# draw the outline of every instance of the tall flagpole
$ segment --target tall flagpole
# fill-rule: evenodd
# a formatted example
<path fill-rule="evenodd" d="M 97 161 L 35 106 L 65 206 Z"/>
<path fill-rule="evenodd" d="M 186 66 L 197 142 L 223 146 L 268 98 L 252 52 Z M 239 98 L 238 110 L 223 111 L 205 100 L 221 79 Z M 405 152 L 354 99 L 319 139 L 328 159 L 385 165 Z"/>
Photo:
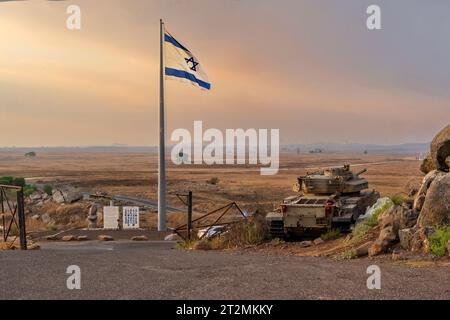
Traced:
<path fill-rule="evenodd" d="M 161 18 L 160 21 L 160 90 L 159 129 L 159 164 L 158 187 L 158 231 L 166 231 L 166 199 L 165 156 L 165 132 L 164 109 L 164 24 Z"/>

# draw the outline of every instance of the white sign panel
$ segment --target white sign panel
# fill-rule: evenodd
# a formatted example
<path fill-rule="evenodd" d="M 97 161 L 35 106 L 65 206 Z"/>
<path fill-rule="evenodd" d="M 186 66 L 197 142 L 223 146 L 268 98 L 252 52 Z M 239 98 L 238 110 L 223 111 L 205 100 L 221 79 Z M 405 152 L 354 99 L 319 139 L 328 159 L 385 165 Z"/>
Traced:
<path fill-rule="evenodd" d="M 139 207 L 123 207 L 123 229 L 138 229 L 139 227 Z"/>
<path fill-rule="evenodd" d="M 106 206 L 104 207 L 103 208 L 103 219 L 104 229 L 118 229 L 119 227 L 119 221 L 118 223 L 119 217 L 119 207 L 115 206 Z"/>

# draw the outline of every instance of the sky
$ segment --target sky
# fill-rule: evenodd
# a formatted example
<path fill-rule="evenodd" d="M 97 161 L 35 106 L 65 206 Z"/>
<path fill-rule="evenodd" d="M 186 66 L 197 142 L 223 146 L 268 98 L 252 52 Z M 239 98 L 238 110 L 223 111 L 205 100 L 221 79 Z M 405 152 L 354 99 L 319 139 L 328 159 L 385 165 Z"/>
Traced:
<path fill-rule="evenodd" d="M 196 55 L 209 77 L 212 87 L 210 92 L 200 90 L 188 84 L 175 81 L 166 81 L 166 120 L 167 136 L 178 127 L 193 130 L 193 120 L 202 120 L 204 128 L 232 129 L 236 128 L 279 129 L 281 144 L 306 143 L 348 143 L 391 144 L 429 142 L 438 131 L 450 122 L 450 4 L 447 0 L 399 0 L 393 1 L 371 0 L 219 0 L 99 0 L 57 1 L 31 0 L 25 1 L 0 2 L 0 146 L 75 146 L 125 144 L 137 146 L 157 145 L 158 139 L 159 49 L 159 18 L 164 19 L 167 29 Z M 381 8 L 382 30 L 369 31 L 366 27 L 366 7 L 377 3 Z M 66 29 L 67 6 L 75 3 L 81 7 L 81 30 Z"/>

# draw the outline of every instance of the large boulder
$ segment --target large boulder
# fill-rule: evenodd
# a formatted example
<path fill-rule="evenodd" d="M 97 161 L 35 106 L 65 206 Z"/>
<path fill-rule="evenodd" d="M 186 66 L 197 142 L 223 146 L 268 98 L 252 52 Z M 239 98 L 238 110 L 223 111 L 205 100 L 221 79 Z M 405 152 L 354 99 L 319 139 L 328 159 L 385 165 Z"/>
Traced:
<path fill-rule="evenodd" d="M 53 190 L 53 192 L 52 196 L 54 201 L 58 203 L 72 203 L 82 199 L 82 195 L 79 191 L 74 188 L 68 187 L 70 188 L 58 189 Z"/>
<path fill-rule="evenodd" d="M 446 224 L 450 223 L 450 173 L 445 174 L 439 174 L 433 179 L 426 193 L 425 200 L 422 207 L 418 221 L 418 226 L 423 228 L 440 224 Z"/>
<path fill-rule="evenodd" d="M 420 212 L 421 211 L 426 198 L 427 192 L 432 183 L 437 177 L 445 175 L 445 173 L 441 171 L 436 170 L 432 170 L 423 178 L 421 186 L 419 190 L 416 194 L 413 205 L 413 209 L 418 211 Z"/>
<path fill-rule="evenodd" d="M 53 190 L 52 197 L 53 201 L 54 201 L 61 204 L 65 202 L 65 199 L 63 193 L 59 190 Z"/>
<path fill-rule="evenodd" d="M 446 161 L 450 154 L 450 124 L 449 124 L 437 134 L 431 143 L 431 157 L 433 161 L 435 168 L 439 170 L 449 172 L 449 167 Z"/>

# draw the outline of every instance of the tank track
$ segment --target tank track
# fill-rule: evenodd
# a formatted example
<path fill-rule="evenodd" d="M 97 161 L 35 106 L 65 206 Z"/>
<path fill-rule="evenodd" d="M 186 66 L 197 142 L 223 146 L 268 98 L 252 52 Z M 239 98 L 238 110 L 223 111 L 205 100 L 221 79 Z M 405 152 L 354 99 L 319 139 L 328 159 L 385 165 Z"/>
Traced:
<path fill-rule="evenodd" d="M 276 221 L 271 221 L 269 227 L 269 231 L 272 238 L 285 238 L 284 225 L 283 221 L 278 221 L 274 220 Z"/>

